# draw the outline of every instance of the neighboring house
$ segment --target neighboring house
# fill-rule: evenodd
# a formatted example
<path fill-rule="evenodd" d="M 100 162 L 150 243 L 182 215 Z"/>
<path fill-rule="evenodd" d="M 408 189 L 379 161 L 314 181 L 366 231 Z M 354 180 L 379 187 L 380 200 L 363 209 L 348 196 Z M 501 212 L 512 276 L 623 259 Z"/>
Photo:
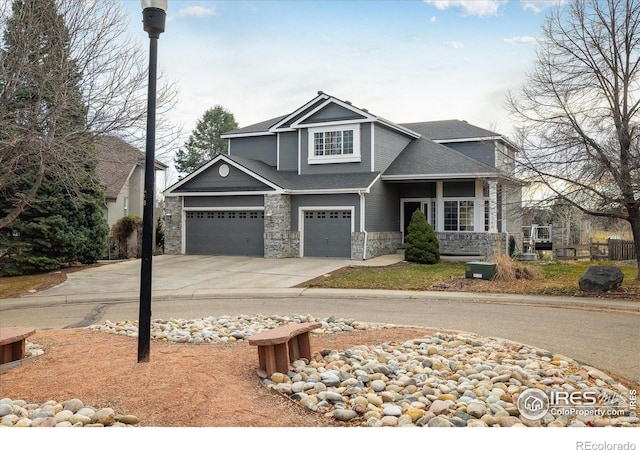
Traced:
<path fill-rule="evenodd" d="M 145 153 L 137 149 L 120 138 L 113 136 L 104 136 L 96 138 L 96 147 L 98 162 L 97 170 L 100 181 L 105 190 L 105 204 L 103 209 L 110 228 L 120 219 L 128 215 L 143 216 L 144 177 Z M 168 166 L 156 160 L 155 165 L 156 171 L 165 171 Z"/>
<path fill-rule="evenodd" d="M 223 135 L 229 142 L 229 155 L 219 155 L 165 191 L 165 204 L 173 219 L 165 226 L 165 252 L 176 254 L 220 254 L 261 256 L 275 258 L 309 256 L 366 259 L 394 252 L 401 248 L 411 215 L 419 207 L 437 232 L 442 254 L 489 258 L 498 251 L 506 251 L 509 233 L 521 235 L 521 185 L 513 178 L 515 146 L 501 135 L 458 120 L 397 124 L 320 91 L 315 98 L 290 114 L 235 130 Z"/>

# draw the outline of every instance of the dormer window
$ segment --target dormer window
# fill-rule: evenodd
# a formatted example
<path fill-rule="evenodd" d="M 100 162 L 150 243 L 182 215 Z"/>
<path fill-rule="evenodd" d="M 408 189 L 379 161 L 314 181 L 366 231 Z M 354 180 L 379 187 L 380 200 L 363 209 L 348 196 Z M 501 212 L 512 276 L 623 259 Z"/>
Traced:
<path fill-rule="evenodd" d="M 359 124 L 350 124 L 352 125 L 311 128 L 308 130 L 309 142 L 308 146 L 309 150 L 308 164 L 318 164 L 352 162 L 360 162 L 360 128 Z"/>

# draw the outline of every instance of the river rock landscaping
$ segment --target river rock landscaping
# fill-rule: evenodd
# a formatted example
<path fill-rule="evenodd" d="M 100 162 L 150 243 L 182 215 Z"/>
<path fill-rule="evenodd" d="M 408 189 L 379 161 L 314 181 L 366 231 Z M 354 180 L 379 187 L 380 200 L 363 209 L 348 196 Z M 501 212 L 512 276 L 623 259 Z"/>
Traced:
<path fill-rule="evenodd" d="M 351 425 L 370 427 L 390 426 L 449 427 L 578 427 L 596 426 L 636 427 L 640 422 L 630 404 L 634 394 L 625 386 L 598 369 L 582 365 L 569 358 L 517 342 L 465 333 L 438 332 L 406 341 L 354 346 L 340 351 L 329 348 L 316 348 L 312 339 L 312 361 L 294 360 L 288 373 L 275 373 L 270 377 L 258 370 L 256 382 L 311 411 Z M 318 321 L 323 325 L 311 334 L 326 334 L 399 327 L 392 324 L 374 324 L 333 317 L 318 319 L 308 315 L 273 316 L 241 315 L 203 318 L 194 320 L 174 319 L 152 321 L 152 339 L 179 344 L 210 344 L 239 342 L 256 333 L 288 323 Z M 0 403 L 0 426 L 34 426 L 36 410 L 48 420 L 35 423 L 41 426 L 101 426 L 99 421 L 92 418 L 72 421 L 71 417 L 80 412 L 67 407 L 70 401 L 58 403 L 54 401 L 41 405 L 30 405 L 25 401 L 4 399 Z M 528 388 L 537 388 L 549 395 L 553 392 L 591 392 L 598 400 L 599 410 L 583 410 L 567 414 L 551 409 L 540 419 L 530 420 L 522 416 L 518 407 L 518 397 Z M 137 338 L 138 329 L 135 322 L 106 322 L 89 329 Z M 133 425 L 138 422 L 136 416 L 123 416 L 107 410 L 111 426 Z M 607 407 L 610 415 L 598 414 Z"/>

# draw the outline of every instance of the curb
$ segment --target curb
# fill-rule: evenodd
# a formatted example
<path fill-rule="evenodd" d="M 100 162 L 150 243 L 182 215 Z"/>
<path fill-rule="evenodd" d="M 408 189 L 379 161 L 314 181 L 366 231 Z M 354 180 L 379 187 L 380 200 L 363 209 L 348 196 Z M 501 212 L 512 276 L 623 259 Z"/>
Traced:
<path fill-rule="evenodd" d="M 194 300 L 201 300 L 225 298 L 290 298 L 303 297 L 352 299 L 373 298 L 390 298 L 410 301 L 414 300 L 425 301 L 449 301 L 555 307 L 564 308 L 575 308 L 621 312 L 640 313 L 640 302 L 629 301 L 568 297 L 538 296 L 500 294 L 483 294 L 463 292 L 433 291 L 371 290 L 320 289 L 300 288 L 278 288 L 266 289 L 254 288 L 252 289 L 208 289 L 155 291 L 152 295 L 155 301 L 164 301 L 185 299 Z M 37 307 L 44 307 L 69 304 L 134 302 L 139 300 L 139 294 L 129 291 L 118 293 L 99 293 L 56 295 L 43 295 L 4 299 L 0 300 L 0 311 Z"/>

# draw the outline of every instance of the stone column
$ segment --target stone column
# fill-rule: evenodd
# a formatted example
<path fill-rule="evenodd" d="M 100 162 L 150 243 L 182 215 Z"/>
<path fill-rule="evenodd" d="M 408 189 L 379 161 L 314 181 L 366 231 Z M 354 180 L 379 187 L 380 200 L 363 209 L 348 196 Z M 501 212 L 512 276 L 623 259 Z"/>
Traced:
<path fill-rule="evenodd" d="M 182 201 L 182 197 L 165 197 L 165 207 L 167 210 L 165 221 L 165 254 L 183 254 L 182 244 L 183 220 Z M 170 214 L 170 220 L 168 217 Z"/>
<path fill-rule="evenodd" d="M 295 239 L 297 232 L 291 232 L 291 204 L 289 195 L 279 194 L 265 194 L 264 199 L 264 258 L 282 258 L 299 256 L 299 247 L 298 240 Z"/>

